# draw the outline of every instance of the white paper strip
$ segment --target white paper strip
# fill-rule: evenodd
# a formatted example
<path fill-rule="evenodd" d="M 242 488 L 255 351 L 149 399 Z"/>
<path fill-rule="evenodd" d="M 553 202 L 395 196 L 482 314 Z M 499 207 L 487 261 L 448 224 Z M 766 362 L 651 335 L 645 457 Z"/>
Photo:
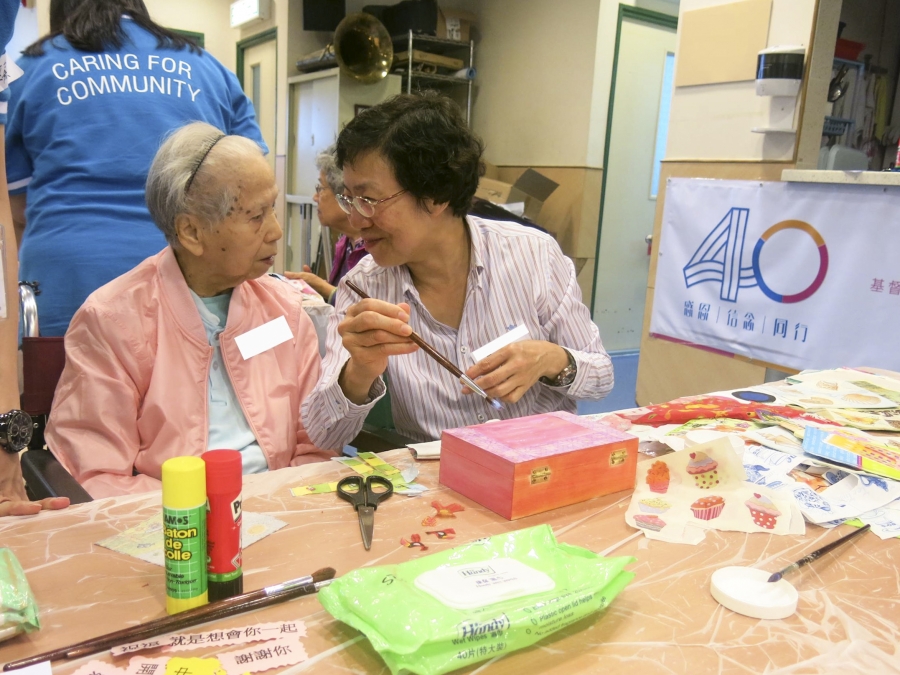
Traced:
<path fill-rule="evenodd" d="M 527 326 L 521 325 L 516 327 L 512 330 L 481 347 L 472 352 L 472 356 L 476 362 L 481 360 L 510 344 L 514 342 L 528 337 L 529 333 Z"/>
<path fill-rule="evenodd" d="M 292 339 L 293 335 L 284 316 L 275 319 L 236 337 L 235 341 L 244 360 L 248 359 Z"/>

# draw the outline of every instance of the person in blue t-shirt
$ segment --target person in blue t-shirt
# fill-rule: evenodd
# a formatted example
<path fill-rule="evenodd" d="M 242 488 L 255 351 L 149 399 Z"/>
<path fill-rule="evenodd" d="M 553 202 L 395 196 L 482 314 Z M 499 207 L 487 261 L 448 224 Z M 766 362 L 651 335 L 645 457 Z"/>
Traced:
<path fill-rule="evenodd" d="M 63 336 L 73 315 L 91 292 L 126 272 L 167 245 L 144 204 L 144 184 L 151 161 L 165 135 L 191 121 L 205 121 L 229 134 L 246 136 L 265 148 L 252 106 L 233 73 L 191 41 L 152 22 L 143 0 L 50 0 L 51 33 L 29 47 L 18 61 L 25 74 L 12 85 L 5 144 L 9 187 L 20 250 L 20 280 L 39 283 L 38 310 L 41 336 Z"/>

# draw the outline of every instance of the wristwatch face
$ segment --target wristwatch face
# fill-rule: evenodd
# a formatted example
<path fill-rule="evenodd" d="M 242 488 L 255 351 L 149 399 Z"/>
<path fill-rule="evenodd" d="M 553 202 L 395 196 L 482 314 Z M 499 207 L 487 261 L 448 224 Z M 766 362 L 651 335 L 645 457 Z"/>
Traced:
<path fill-rule="evenodd" d="M 563 369 L 557 377 L 556 382 L 556 386 L 568 386 L 574 381 L 577 371 L 577 367 L 571 363 Z"/>
<path fill-rule="evenodd" d="M 28 414 L 20 410 L 12 410 L 0 416 L 0 445 L 6 452 L 17 453 L 26 447 L 31 440 L 33 431 L 33 421 Z"/>

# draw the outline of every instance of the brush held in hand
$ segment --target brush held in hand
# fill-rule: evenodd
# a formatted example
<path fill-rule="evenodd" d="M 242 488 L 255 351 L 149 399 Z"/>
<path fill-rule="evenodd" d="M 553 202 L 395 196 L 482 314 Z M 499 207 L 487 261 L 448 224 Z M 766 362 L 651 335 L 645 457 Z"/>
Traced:
<path fill-rule="evenodd" d="M 504 409 L 501 402 L 491 397 L 470 378 L 463 373 L 459 368 L 413 331 L 409 336 L 410 340 L 412 341 L 448 371 L 460 380 L 474 392 L 482 397 L 493 407 L 498 410 Z M 352 282 L 345 279 L 346 285 L 363 299 L 370 299 L 370 296 Z"/>
<path fill-rule="evenodd" d="M 335 570 L 329 567 L 318 570 L 311 575 L 299 578 L 211 603 L 176 614 L 77 643 L 55 650 L 5 664 L 2 671 L 9 671 L 45 661 L 78 658 L 109 649 L 115 646 L 141 640 L 215 620 L 280 603 L 294 598 L 315 593 L 330 582 L 335 577 Z"/>
<path fill-rule="evenodd" d="M 860 535 L 871 528 L 868 524 L 842 537 L 811 553 L 778 572 L 771 575 L 768 579 L 770 583 L 779 581 L 783 576 L 798 569 L 803 566 L 812 562 L 839 546 Z"/>

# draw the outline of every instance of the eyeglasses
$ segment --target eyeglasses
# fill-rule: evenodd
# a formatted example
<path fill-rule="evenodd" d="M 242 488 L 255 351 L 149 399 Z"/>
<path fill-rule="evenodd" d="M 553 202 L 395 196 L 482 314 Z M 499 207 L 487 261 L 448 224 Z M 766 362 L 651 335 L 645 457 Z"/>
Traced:
<path fill-rule="evenodd" d="M 350 216 L 354 207 L 358 213 L 364 217 L 369 218 L 374 217 L 377 205 L 390 200 L 408 191 L 404 189 L 394 194 L 379 200 L 374 200 L 364 197 L 352 197 L 342 194 L 336 194 L 335 196 L 342 210 Z"/>
<path fill-rule="evenodd" d="M 315 192 L 318 196 L 322 191 L 326 189 L 326 186 L 321 185 L 317 184 L 315 187 Z"/>

